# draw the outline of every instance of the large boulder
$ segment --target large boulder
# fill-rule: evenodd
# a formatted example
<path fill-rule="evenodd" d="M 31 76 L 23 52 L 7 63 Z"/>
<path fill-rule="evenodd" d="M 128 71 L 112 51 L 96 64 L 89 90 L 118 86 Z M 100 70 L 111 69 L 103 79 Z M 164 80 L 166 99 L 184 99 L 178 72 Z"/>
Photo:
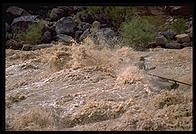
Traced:
<path fill-rule="evenodd" d="M 11 25 L 12 29 L 13 30 L 26 31 L 29 25 L 34 23 L 38 23 L 40 21 L 38 17 L 39 16 L 30 15 L 32 16 L 24 16 L 18 17 L 14 19 Z"/>
<path fill-rule="evenodd" d="M 56 25 L 55 30 L 57 34 L 62 34 L 73 35 L 76 27 L 76 23 L 72 20 L 73 19 L 68 17 L 65 17 L 61 18 L 61 19 L 57 21 Z"/>
<path fill-rule="evenodd" d="M 93 40 L 95 44 L 96 45 L 102 47 L 106 46 L 112 48 L 116 46 L 116 44 L 117 46 L 120 40 L 121 40 L 121 36 L 116 32 L 110 28 L 100 28 L 102 29 L 98 29 L 92 32 L 91 30 L 91 36 L 90 36 Z"/>
<path fill-rule="evenodd" d="M 23 9 L 19 7 L 15 6 L 11 6 L 7 8 L 5 16 L 5 21 L 9 23 L 7 24 L 11 24 L 14 18 L 22 16 L 31 15 L 30 13 Z"/>
<path fill-rule="evenodd" d="M 64 14 L 64 10 L 59 8 L 53 8 L 50 14 L 50 18 L 52 21 L 56 21 L 61 18 L 62 18 Z"/>
<path fill-rule="evenodd" d="M 45 31 L 42 37 L 42 42 L 45 43 L 49 43 L 52 39 L 52 35 L 50 31 L 46 31 L 46 33 Z"/>
<path fill-rule="evenodd" d="M 58 34 L 57 37 L 58 40 L 63 42 L 67 45 L 71 44 L 71 43 L 75 42 L 73 38 L 70 36 L 63 34 Z"/>
<path fill-rule="evenodd" d="M 179 43 L 190 42 L 190 39 L 188 34 L 178 34 L 180 35 L 176 35 L 176 38 Z"/>
<path fill-rule="evenodd" d="M 15 17 L 23 16 L 32 15 L 29 13 L 25 10 L 19 7 L 15 6 L 10 6 L 6 11 L 6 13 L 8 13 L 14 16 Z"/>
<path fill-rule="evenodd" d="M 109 39 L 118 35 L 115 31 L 110 28 L 102 28 L 97 30 L 96 29 L 95 34 L 99 36 L 103 36 L 106 40 L 110 40 Z"/>

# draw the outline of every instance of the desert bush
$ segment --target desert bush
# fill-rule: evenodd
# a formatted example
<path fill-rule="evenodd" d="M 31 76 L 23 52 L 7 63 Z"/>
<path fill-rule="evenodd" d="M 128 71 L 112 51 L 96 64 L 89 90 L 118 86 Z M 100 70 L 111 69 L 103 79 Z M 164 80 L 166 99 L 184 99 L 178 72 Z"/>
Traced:
<path fill-rule="evenodd" d="M 175 19 L 176 20 L 172 23 L 174 24 L 171 24 L 170 28 L 175 32 L 178 34 L 184 33 L 187 28 L 186 21 L 182 18 L 179 18 Z"/>
<path fill-rule="evenodd" d="M 43 21 L 41 21 L 38 23 L 29 25 L 28 29 L 25 32 L 21 31 L 15 31 L 11 32 L 13 33 L 13 38 L 18 41 L 24 41 L 24 43 L 29 43 L 34 45 L 40 43 L 42 39 L 42 30 L 44 26 L 44 25 Z"/>
<path fill-rule="evenodd" d="M 157 27 L 156 28 L 155 30 L 158 31 L 156 32 L 162 31 L 163 27 L 162 29 L 162 25 L 166 22 L 164 22 L 163 18 L 162 18 L 158 16 L 148 16 L 144 15 L 139 17 L 142 17 L 140 18 L 148 21 L 148 23 L 149 23 Z"/>
<path fill-rule="evenodd" d="M 147 16 L 143 15 L 145 16 L 141 16 L 141 18 L 146 20 L 150 23 L 154 25 L 158 25 L 156 26 L 164 24 L 164 22 L 162 18 L 158 16 Z"/>
<path fill-rule="evenodd" d="M 134 18 L 136 19 L 132 19 L 130 22 L 126 23 L 127 22 L 121 24 L 120 30 L 119 30 L 123 37 L 123 40 L 124 44 L 129 46 L 136 50 L 141 50 L 141 51 L 145 50 L 149 42 L 153 41 L 155 39 L 156 33 L 154 27 L 154 25 L 150 24 L 147 20 L 139 18 Z"/>

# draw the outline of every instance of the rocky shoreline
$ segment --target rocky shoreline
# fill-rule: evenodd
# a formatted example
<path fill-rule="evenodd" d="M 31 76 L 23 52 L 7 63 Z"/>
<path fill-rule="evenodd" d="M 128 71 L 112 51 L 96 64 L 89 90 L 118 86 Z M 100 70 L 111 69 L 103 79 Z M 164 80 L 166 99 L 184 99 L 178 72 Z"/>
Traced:
<path fill-rule="evenodd" d="M 60 41 L 65 43 L 66 46 L 74 42 L 80 43 L 84 39 L 89 36 L 93 34 L 94 40 L 101 38 L 105 41 L 110 44 L 116 44 L 112 39 L 117 38 L 119 42 L 123 37 L 116 29 L 109 24 L 107 24 L 107 18 L 103 18 L 103 21 L 101 22 L 98 20 L 92 18 L 89 20 L 87 16 L 83 21 L 77 22 L 75 19 L 78 12 L 87 10 L 87 7 L 79 6 L 71 6 L 43 7 L 37 8 L 37 10 L 29 10 L 25 9 L 15 6 L 11 6 L 7 8 L 5 15 L 6 14 L 5 30 L 6 34 L 6 48 L 16 49 L 17 50 L 21 50 L 25 46 L 29 45 L 29 49 L 31 45 L 48 44 L 52 42 L 56 42 Z M 185 6 L 179 7 L 166 6 L 164 10 L 163 7 L 157 7 L 157 12 L 163 12 L 163 16 L 164 15 L 168 16 L 166 22 L 163 26 L 167 23 L 172 23 L 176 21 L 173 17 L 174 15 L 177 16 L 185 17 L 187 22 L 187 30 L 183 33 L 177 35 L 174 31 L 169 31 L 159 32 L 154 42 L 149 42 L 147 48 L 151 48 L 160 47 L 172 49 L 180 49 L 188 46 L 192 46 L 192 16 L 190 16 L 190 8 Z M 41 21 L 45 24 L 41 30 L 41 39 L 40 44 L 30 44 L 23 42 L 16 41 L 13 36 L 13 31 L 22 32 L 26 31 L 29 25 L 36 24 Z M 142 13 L 146 13 L 148 10 L 148 14 L 155 15 L 159 13 L 153 13 L 153 9 L 152 11 L 148 9 L 147 11 L 145 10 L 139 11 Z"/>

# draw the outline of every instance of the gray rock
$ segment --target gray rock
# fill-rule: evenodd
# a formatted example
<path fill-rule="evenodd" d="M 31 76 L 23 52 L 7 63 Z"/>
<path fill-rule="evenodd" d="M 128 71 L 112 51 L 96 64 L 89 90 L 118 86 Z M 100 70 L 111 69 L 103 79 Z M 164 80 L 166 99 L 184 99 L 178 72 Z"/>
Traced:
<path fill-rule="evenodd" d="M 166 44 L 165 43 L 165 47 L 171 49 L 181 49 L 183 47 L 182 44 L 181 44 L 177 42 L 171 42 Z"/>
<path fill-rule="evenodd" d="M 173 39 L 171 40 L 175 39 L 176 33 L 175 33 L 171 31 L 167 31 L 159 33 L 164 36 L 166 39 Z"/>
<path fill-rule="evenodd" d="M 8 40 L 6 42 L 6 48 L 8 48 L 18 50 L 22 48 L 22 44 L 12 39 Z"/>
<path fill-rule="evenodd" d="M 50 17 L 52 21 L 55 21 L 61 18 L 61 16 L 62 18 L 64 14 L 64 10 L 59 8 L 53 8 L 50 14 Z"/>
<path fill-rule="evenodd" d="M 164 45 L 168 43 L 167 39 L 163 36 L 159 36 L 158 38 L 157 36 L 155 40 L 157 45 Z"/>
<path fill-rule="evenodd" d="M 104 36 L 102 37 L 106 38 L 106 40 L 108 40 L 113 37 L 118 36 L 118 34 L 110 28 L 102 28 L 97 30 L 96 29 L 95 34 L 99 36 Z"/>
<path fill-rule="evenodd" d="M 12 29 L 13 30 L 17 30 L 26 31 L 29 25 L 34 23 L 38 23 L 40 20 L 39 21 L 38 16 L 37 16 L 31 15 L 33 16 L 24 16 L 18 17 L 14 19 L 11 25 Z"/>
<path fill-rule="evenodd" d="M 9 13 L 15 17 L 23 16 L 32 15 L 29 13 L 25 10 L 16 6 L 11 6 L 5 11 L 8 13 Z"/>
<path fill-rule="evenodd" d="M 70 16 L 73 12 L 74 14 L 74 7 L 72 6 L 58 6 L 59 9 L 63 9 L 65 14 L 64 15 L 66 16 Z"/>
<path fill-rule="evenodd" d="M 153 86 L 159 88 L 161 90 L 165 89 L 169 90 L 177 88 L 177 87 L 176 83 L 173 83 L 173 82 L 158 80 L 157 78 L 157 80 L 153 82 Z"/>
<path fill-rule="evenodd" d="M 183 48 L 184 47 L 187 47 L 192 46 L 192 42 L 186 43 L 188 42 L 186 42 L 182 43 Z"/>
<path fill-rule="evenodd" d="M 82 35 L 83 31 L 78 30 L 78 31 L 75 32 L 75 37 L 76 41 L 79 41 L 80 36 Z"/>
<path fill-rule="evenodd" d="M 94 38 L 95 44 L 100 45 L 108 45 L 108 47 L 113 47 L 117 44 L 118 44 L 121 39 L 121 35 L 120 37 L 117 32 L 114 31 L 110 28 L 103 28 L 96 30 L 93 32 L 93 36 Z"/>
<path fill-rule="evenodd" d="M 58 40 L 62 41 L 67 44 L 73 43 L 74 41 L 74 39 L 70 36 L 63 34 L 58 34 L 57 37 Z"/>
<path fill-rule="evenodd" d="M 37 45 L 35 45 L 32 47 L 32 51 L 33 50 L 41 49 L 51 47 L 55 44 L 41 44 Z"/>
<path fill-rule="evenodd" d="M 26 51 L 31 51 L 34 46 L 35 45 L 27 44 L 23 44 L 23 46 L 21 50 Z"/>
<path fill-rule="evenodd" d="M 56 25 L 55 30 L 57 34 L 65 34 L 69 35 L 73 34 L 75 29 L 76 25 L 72 19 L 67 17 L 65 17 L 61 18 L 61 19 L 57 21 Z"/>
<path fill-rule="evenodd" d="M 55 44 L 44 44 L 34 45 L 28 44 L 24 44 L 21 50 L 26 51 L 30 51 L 40 49 L 51 47 Z"/>
<path fill-rule="evenodd" d="M 84 31 L 89 28 L 90 28 L 90 24 L 85 22 L 80 22 L 82 23 L 78 24 L 77 28 L 82 31 Z"/>
<path fill-rule="evenodd" d="M 86 29 L 82 34 L 79 39 L 79 41 L 81 41 L 87 37 L 90 33 L 89 29 Z"/>
<path fill-rule="evenodd" d="M 172 82 L 170 82 L 167 80 L 159 78 L 148 78 L 147 81 L 147 85 L 148 83 L 151 92 L 158 93 L 162 90 L 168 90 L 175 89 L 179 87 L 179 84 Z"/>
<path fill-rule="evenodd" d="M 78 12 L 84 9 L 85 9 L 85 7 L 79 6 L 74 6 L 73 8 L 75 12 Z"/>
<path fill-rule="evenodd" d="M 44 32 L 44 33 L 42 37 L 42 42 L 44 43 L 48 43 L 52 40 L 52 36 L 50 32 L 48 31 Z"/>
<path fill-rule="evenodd" d="M 52 22 L 43 20 L 44 25 L 44 29 L 43 27 L 42 32 L 43 34 L 48 31 L 49 33 L 50 31 L 51 35 L 54 35 L 54 32 L 56 35 L 55 26 L 55 22 Z"/>

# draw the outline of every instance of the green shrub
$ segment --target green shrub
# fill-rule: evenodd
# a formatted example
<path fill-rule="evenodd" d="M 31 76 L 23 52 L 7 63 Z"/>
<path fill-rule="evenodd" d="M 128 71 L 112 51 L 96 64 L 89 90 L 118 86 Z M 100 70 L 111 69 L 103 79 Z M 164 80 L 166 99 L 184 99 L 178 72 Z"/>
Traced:
<path fill-rule="evenodd" d="M 178 34 L 184 33 L 187 28 L 186 21 L 182 18 L 177 18 L 176 21 L 174 21 L 172 25 L 170 27 L 172 30 Z"/>
<path fill-rule="evenodd" d="M 29 25 L 28 30 L 27 28 L 26 32 L 18 31 L 13 31 L 13 38 L 18 41 L 24 41 L 24 43 L 29 43 L 34 45 L 40 43 L 41 43 L 42 37 L 42 30 L 44 26 L 44 25 L 43 21 L 38 22 L 40 23 L 34 24 Z"/>
<path fill-rule="evenodd" d="M 148 21 L 148 23 L 149 23 L 157 27 L 156 28 L 155 30 L 158 32 L 162 31 L 163 27 L 162 29 L 162 25 L 164 24 L 164 21 L 161 17 L 157 16 L 146 16 L 144 15 L 139 17 L 142 17 L 140 18 Z"/>
<path fill-rule="evenodd" d="M 127 45 L 131 47 L 136 50 L 141 50 L 141 51 L 145 50 L 149 42 L 153 41 L 154 40 L 156 35 L 155 31 L 154 26 L 147 21 L 147 20 L 139 18 L 136 18 L 127 23 L 123 23 L 120 28 L 120 33 L 122 34 L 123 38 L 123 42 Z"/>

